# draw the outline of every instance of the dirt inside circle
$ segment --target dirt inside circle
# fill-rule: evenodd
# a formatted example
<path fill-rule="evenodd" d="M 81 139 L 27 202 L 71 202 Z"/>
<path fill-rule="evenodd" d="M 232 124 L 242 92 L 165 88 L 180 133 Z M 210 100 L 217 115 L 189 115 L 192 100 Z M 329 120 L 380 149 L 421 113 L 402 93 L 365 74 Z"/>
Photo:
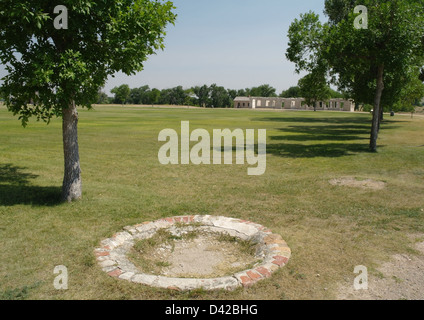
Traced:
<path fill-rule="evenodd" d="M 136 243 L 129 256 L 130 260 L 139 268 L 144 272 L 149 274 L 180 278 L 213 278 L 226 276 L 230 274 L 250 268 L 261 261 L 255 255 L 256 247 L 254 243 L 224 234 L 204 231 L 191 228 L 192 229 L 175 232 L 176 231 L 162 230 L 149 239 L 141 240 Z"/>

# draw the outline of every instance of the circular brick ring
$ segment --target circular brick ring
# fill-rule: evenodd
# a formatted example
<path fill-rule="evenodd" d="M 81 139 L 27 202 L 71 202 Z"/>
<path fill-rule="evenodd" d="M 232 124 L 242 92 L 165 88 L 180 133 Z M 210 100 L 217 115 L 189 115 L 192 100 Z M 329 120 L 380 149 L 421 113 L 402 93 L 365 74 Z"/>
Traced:
<path fill-rule="evenodd" d="M 100 248 L 94 249 L 97 260 L 103 271 L 107 272 L 110 276 L 129 281 L 154 287 L 178 290 L 191 290 L 201 288 L 205 290 L 213 290 L 218 289 L 233 290 L 239 287 L 247 287 L 262 279 L 270 277 L 272 273 L 287 263 L 291 254 L 290 249 L 280 235 L 274 234 L 268 229 L 261 225 L 248 221 L 238 219 L 216 216 L 197 216 L 182 216 L 162 219 L 152 222 L 147 222 L 133 226 L 125 227 L 123 231 L 116 234 L 111 238 L 103 240 Z M 177 223 L 184 224 L 192 224 L 198 226 L 206 227 L 209 231 L 225 233 L 242 239 L 251 241 L 259 246 L 255 256 L 261 259 L 261 264 L 249 269 L 227 276 L 216 278 L 197 279 L 193 278 L 173 278 L 142 273 L 133 263 L 128 260 L 127 254 L 134 245 L 135 241 L 150 238 L 160 229 L 169 228 Z"/>

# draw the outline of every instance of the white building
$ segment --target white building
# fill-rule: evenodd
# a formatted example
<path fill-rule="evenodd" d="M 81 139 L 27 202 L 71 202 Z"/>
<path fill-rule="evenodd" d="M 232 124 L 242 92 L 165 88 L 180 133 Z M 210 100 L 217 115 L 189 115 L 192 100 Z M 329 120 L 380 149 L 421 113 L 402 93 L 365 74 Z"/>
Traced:
<path fill-rule="evenodd" d="M 234 108 L 266 109 L 267 108 L 271 109 L 300 110 L 314 110 L 314 107 L 306 105 L 304 98 L 291 98 L 269 97 L 236 97 L 234 100 Z M 316 110 L 326 110 L 337 111 L 354 112 L 355 104 L 353 100 L 337 99 L 330 99 L 327 101 L 320 101 L 316 103 Z"/>

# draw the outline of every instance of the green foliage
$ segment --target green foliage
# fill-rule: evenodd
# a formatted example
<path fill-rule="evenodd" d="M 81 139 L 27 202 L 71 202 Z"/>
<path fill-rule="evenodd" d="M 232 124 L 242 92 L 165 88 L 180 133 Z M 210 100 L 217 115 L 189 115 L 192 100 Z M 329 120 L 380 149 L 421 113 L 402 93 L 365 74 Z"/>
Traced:
<path fill-rule="evenodd" d="M 371 112 L 373 110 L 373 106 L 369 104 L 364 104 L 362 108 L 363 111 L 366 112 Z"/>
<path fill-rule="evenodd" d="M 197 86 L 185 89 L 181 86 L 160 90 L 156 88 L 150 89 L 148 85 L 137 88 L 129 89 L 127 85 L 123 85 L 119 87 L 115 87 L 112 91 L 115 95 L 114 99 L 109 103 L 126 103 L 138 105 L 138 104 L 151 105 L 187 105 L 211 108 L 232 108 L 234 105 L 234 99 L 239 96 L 276 97 L 276 89 L 267 84 L 256 87 L 241 89 L 227 89 L 216 84 L 209 85 Z M 299 86 L 293 86 L 280 94 L 280 97 L 288 98 L 297 97 L 303 97 L 301 92 Z M 330 98 L 343 98 L 344 95 L 326 86 L 325 88 L 325 99 Z M 130 92 L 129 96 L 125 99 L 121 98 L 120 91 L 125 88 L 125 92 Z M 108 103 L 105 94 L 102 99 L 100 103 Z"/>
<path fill-rule="evenodd" d="M 96 104 L 107 104 L 111 103 L 112 99 L 109 98 L 107 94 L 101 91 L 100 92 L 99 90 L 97 99 Z"/>
<path fill-rule="evenodd" d="M 415 107 L 420 105 L 420 101 L 424 96 L 424 85 L 418 78 L 414 77 L 408 84 L 407 86 L 403 87 L 400 96 L 399 100 L 393 104 L 392 108 L 394 111 L 415 112 Z"/>
<path fill-rule="evenodd" d="M 330 96 L 332 98 L 346 98 L 345 94 L 339 92 L 333 89 L 329 88 Z"/>
<path fill-rule="evenodd" d="M 312 71 L 321 68 L 326 68 L 332 75 L 331 81 L 341 90 L 359 102 L 373 104 L 375 99 L 377 69 L 378 65 L 384 65 L 384 92 L 382 98 L 382 104 L 389 105 L 398 99 L 402 88 L 408 80 L 415 67 L 421 67 L 424 62 L 424 44 L 422 40 L 424 36 L 424 13 L 422 1 L 414 1 L 398 0 L 394 1 L 382 0 L 326 0 L 325 5 L 325 12 L 329 19 L 328 23 L 322 24 L 317 14 L 311 12 L 301 15 L 300 19 L 295 19 L 289 29 L 289 47 L 286 53 L 286 57 L 296 64 L 296 71 Z M 368 8 L 369 24 L 368 29 L 362 29 L 358 30 L 354 28 L 355 15 L 352 9 L 357 5 L 364 5 Z"/>
<path fill-rule="evenodd" d="M 212 84 L 210 88 L 211 95 L 210 98 L 210 107 L 215 108 L 224 107 L 228 107 L 232 106 L 233 102 L 230 97 L 227 91 L 224 87 L 218 86 L 216 84 Z"/>
<path fill-rule="evenodd" d="M 41 285 L 41 281 L 39 281 L 31 285 L 26 285 L 20 288 L 8 289 L 7 289 L 2 292 L 0 292 L 0 300 L 26 300 L 28 297 L 30 292 L 35 289 Z"/>
<path fill-rule="evenodd" d="M 205 107 L 210 104 L 209 103 L 210 89 L 207 85 L 202 85 L 204 86 L 197 86 L 193 88 L 192 87 L 193 92 L 197 97 L 197 105 L 203 107 Z"/>
<path fill-rule="evenodd" d="M 295 63 L 297 72 L 304 71 L 311 73 L 323 74 L 328 73 L 331 81 L 341 91 L 359 103 L 374 104 L 374 110 L 370 142 L 370 149 L 376 152 L 376 144 L 381 118 L 380 114 L 381 106 L 391 106 L 402 97 L 403 91 L 418 77 L 417 70 L 421 69 L 424 63 L 424 12 L 422 0 L 325 0 L 325 12 L 329 19 L 327 23 L 322 24 L 318 15 L 312 12 L 301 15 L 300 19 L 295 19 L 289 29 L 289 46 L 285 56 L 291 61 Z M 355 29 L 354 23 L 358 16 L 354 12 L 353 8 L 359 5 L 367 6 L 368 18 L 368 27 L 364 29 Z"/>
<path fill-rule="evenodd" d="M 325 101 L 331 98 L 331 92 L 326 80 L 325 75 L 316 72 L 312 72 L 301 79 L 300 79 L 298 84 L 300 89 L 301 94 L 305 100 L 306 104 L 310 106 L 314 106 L 314 111 L 316 106 L 316 102 L 321 101 Z"/>
<path fill-rule="evenodd" d="M 354 11 L 353 10 L 357 1 L 353 0 L 329 0 L 325 1 L 325 8 L 324 12 L 329 18 L 329 22 L 332 24 L 338 24 L 344 19 L 349 16 L 349 14 Z"/>
<path fill-rule="evenodd" d="M 311 11 L 305 14 L 301 14 L 300 19 L 295 19 L 293 23 L 289 26 L 288 35 L 289 41 L 286 53 L 286 59 L 295 63 L 295 71 L 298 73 L 303 70 L 311 72 L 313 70 L 319 70 L 322 72 L 326 65 L 324 54 L 325 42 L 327 37 L 328 25 L 322 25 L 317 14 L 316 14 Z"/>
<path fill-rule="evenodd" d="M 250 89 L 246 89 L 246 91 L 247 95 L 259 97 L 275 97 L 277 96 L 276 91 L 276 89 L 272 87 L 268 84 L 263 84 L 265 85 L 261 85 L 258 87 L 254 87 Z"/>
<path fill-rule="evenodd" d="M 225 88 L 216 84 L 209 85 L 197 86 L 187 89 L 180 86 L 160 90 L 155 88 L 151 89 L 146 85 L 139 88 L 130 89 L 127 85 L 122 85 L 111 90 L 114 95 L 113 103 L 126 104 L 124 103 L 151 105 L 159 104 L 164 105 L 190 105 L 211 108 L 232 108 L 235 97 L 240 96 L 251 96 L 276 97 L 276 89 L 267 84 L 256 87 L 237 90 Z"/>
<path fill-rule="evenodd" d="M 171 2 L 143 0 L 100 1 L 86 0 L 64 0 L 59 3 L 66 6 L 69 14 L 68 29 L 55 30 L 53 21 L 56 16 L 53 11 L 57 4 L 47 0 L 1 0 L 0 19 L 0 60 L 6 67 L 8 74 L 4 79 L 3 91 L 6 96 L 6 104 L 13 113 L 19 115 L 24 126 L 28 121 L 29 117 L 34 116 L 47 122 L 54 116 L 60 116 L 65 108 L 73 101 L 78 105 L 89 108 L 96 100 L 99 88 L 103 86 L 108 76 L 120 71 L 130 75 L 142 70 L 147 57 L 163 47 L 165 28 L 169 23 L 174 23 L 176 16 L 172 12 L 173 6 Z"/>
<path fill-rule="evenodd" d="M 114 97 L 114 103 L 122 104 L 126 104 L 128 101 L 130 97 L 131 89 L 130 91 L 129 85 L 125 84 L 121 85 L 121 86 L 113 88 L 111 91 L 115 96 Z"/>
<path fill-rule="evenodd" d="M 331 63 L 333 70 L 339 77 L 337 83 L 340 89 L 347 91 L 356 101 L 373 104 L 375 98 L 377 66 L 384 65 L 384 89 L 381 101 L 382 105 L 389 106 L 399 99 L 403 88 L 407 86 L 412 74 L 417 67 L 421 67 L 424 62 L 424 48 L 421 40 L 424 35 L 424 13 L 422 1 L 412 1 L 400 0 L 392 1 L 382 0 L 350 1 L 344 0 L 345 4 L 349 2 L 348 9 L 360 4 L 368 7 L 369 23 L 368 29 L 357 30 L 352 27 L 355 17 L 352 10 L 348 10 L 342 20 L 338 22 L 330 14 L 330 22 L 335 23 L 328 41 L 328 59 Z M 330 4 L 342 1 L 326 1 L 326 8 L 330 9 Z"/>
<path fill-rule="evenodd" d="M 178 86 L 170 89 L 165 89 L 161 91 L 160 104 L 179 105 L 184 105 L 187 97 L 187 93 L 185 91 L 182 86 Z"/>
<path fill-rule="evenodd" d="M 149 86 L 143 86 L 139 88 L 134 88 L 130 90 L 129 97 L 129 103 L 134 104 L 142 104 L 149 98 L 148 93 L 150 89 L 149 90 Z"/>
<path fill-rule="evenodd" d="M 280 94 L 280 97 L 285 98 L 296 98 L 301 97 L 301 94 L 299 86 L 293 86 L 288 89 L 284 91 Z"/>

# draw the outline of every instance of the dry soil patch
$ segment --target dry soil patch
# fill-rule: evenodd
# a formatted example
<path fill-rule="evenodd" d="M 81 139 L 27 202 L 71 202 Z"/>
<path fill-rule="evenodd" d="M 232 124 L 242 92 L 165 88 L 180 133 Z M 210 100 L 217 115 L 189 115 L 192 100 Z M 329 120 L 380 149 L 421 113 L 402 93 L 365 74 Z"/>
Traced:
<path fill-rule="evenodd" d="M 330 180 L 329 182 L 331 185 L 352 187 L 365 189 L 380 190 L 384 189 L 386 185 L 386 183 L 381 181 L 377 181 L 372 179 L 359 179 L 352 177 L 341 177 L 343 178 L 338 178 Z"/>
<path fill-rule="evenodd" d="M 246 269 L 257 261 L 254 256 L 242 251 L 238 243 L 229 241 L 220 241 L 216 235 L 209 233 L 201 233 L 193 239 L 187 240 L 176 240 L 173 245 L 162 245 L 157 248 L 153 254 L 167 265 L 162 271 L 163 276 L 183 278 L 200 278 L 221 277 L 239 271 Z"/>
<path fill-rule="evenodd" d="M 416 249 L 419 253 L 418 255 L 404 254 L 397 254 L 392 257 L 391 261 L 382 264 L 378 271 L 381 272 L 377 275 L 369 274 L 368 279 L 368 290 L 355 290 L 353 286 L 353 281 L 349 280 L 340 286 L 337 298 L 343 300 L 424 300 L 424 242 L 416 243 Z"/>

